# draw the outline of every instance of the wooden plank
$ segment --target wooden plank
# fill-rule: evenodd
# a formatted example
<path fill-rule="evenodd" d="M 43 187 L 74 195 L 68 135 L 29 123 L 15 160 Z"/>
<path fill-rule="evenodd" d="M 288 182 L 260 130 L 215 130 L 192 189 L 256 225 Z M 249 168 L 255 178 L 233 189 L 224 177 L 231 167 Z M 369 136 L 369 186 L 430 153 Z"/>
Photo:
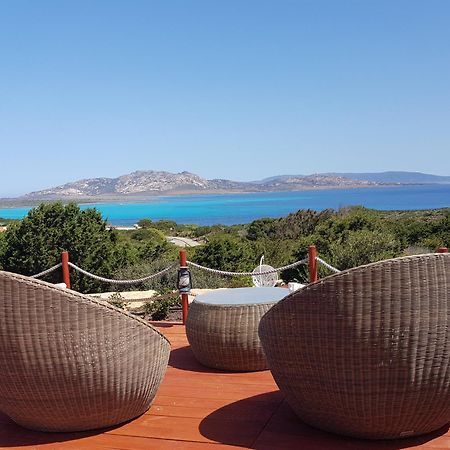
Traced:
<path fill-rule="evenodd" d="M 145 415 L 131 422 L 108 431 L 107 434 L 116 435 L 121 435 L 136 436 L 197 442 L 225 442 L 229 445 L 242 446 L 250 446 L 262 430 L 263 426 L 260 421 L 243 420 L 235 420 L 234 426 L 220 420 L 178 417 L 175 421 L 173 417 Z"/>
<path fill-rule="evenodd" d="M 216 410 L 223 407 L 230 406 L 229 400 L 216 398 L 212 399 L 203 399 L 200 404 L 197 398 L 178 397 L 158 395 L 155 399 L 153 404 L 148 413 L 151 413 L 152 408 L 155 406 L 173 406 L 189 408 L 190 407 L 198 407 L 200 405 L 206 408 L 215 408 Z M 249 399 L 247 403 L 256 405 L 261 409 L 266 408 L 270 408 L 271 410 L 281 402 L 282 398 L 281 396 L 278 398 L 272 397 L 264 399 L 265 398 Z"/>
<path fill-rule="evenodd" d="M 230 421 L 236 421 L 236 414 L 243 418 L 250 417 L 256 418 L 256 420 L 264 425 L 270 418 L 278 405 L 276 404 L 267 404 L 262 407 L 260 402 L 247 402 L 238 409 L 240 410 L 229 411 L 224 407 L 220 408 L 215 405 L 205 406 L 202 401 L 200 406 L 157 405 L 152 406 L 147 414 L 170 417 L 205 418 L 213 414 L 217 420 Z"/>
<path fill-rule="evenodd" d="M 71 449 L 78 450 L 119 450 L 211 450 L 232 450 L 241 449 L 242 447 L 231 446 L 212 443 L 205 443 L 173 440 L 131 436 L 125 436 L 105 434 L 102 434 L 88 438 L 73 441 L 68 441 L 61 443 L 50 444 L 40 448 L 47 450 Z"/>
<path fill-rule="evenodd" d="M 184 386 L 166 385 L 163 383 L 158 391 L 162 395 L 181 397 L 194 398 L 201 400 L 204 399 L 215 399 L 213 398 L 227 399 L 233 401 L 248 397 L 255 396 L 262 393 L 261 387 L 257 386 L 255 387 L 250 385 L 245 387 L 248 389 L 236 387 L 236 389 L 224 389 L 219 386 L 210 386 L 206 385 L 203 387 L 193 387 L 188 389 Z"/>

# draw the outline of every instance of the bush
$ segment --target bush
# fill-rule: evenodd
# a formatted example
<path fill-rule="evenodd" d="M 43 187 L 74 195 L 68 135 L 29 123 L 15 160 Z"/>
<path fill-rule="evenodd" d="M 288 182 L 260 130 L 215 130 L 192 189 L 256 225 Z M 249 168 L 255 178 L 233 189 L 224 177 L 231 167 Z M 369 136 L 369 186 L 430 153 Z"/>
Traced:
<path fill-rule="evenodd" d="M 251 277 L 237 277 L 225 276 L 205 271 L 200 269 L 194 268 L 190 268 L 192 276 L 192 285 L 193 289 L 214 289 L 223 288 L 240 287 L 251 286 L 252 282 Z"/>
<path fill-rule="evenodd" d="M 118 287 L 112 286 L 112 287 L 123 291 L 136 290 L 158 290 L 156 291 L 172 290 L 176 288 L 177 282 L 177 273 L 178 265 L 176 264 L 176 258 L 169 260 L 164 258 L 147 262 L 140 262 L 119 268 L 114 273 L 114 278 L 119 279 L 138 279 L 158 272 L 175 263 L 175 265 L 172 270 L 162 275 L 140 284 L 136 285 L 123 285 Z"/>
<path fill-rule="evenodd" d="M 194 255 L 194 261 L 206 267 L 227 271 L 250 271 L 255 267 L 258 257 L 253 253 L 252 248 L 248 241 L 232 235 L 225 234 L 213 237 L 208 243 L 200 247 L 196 247 Z"/>
<path fill-rule="evenodd" d="M 2 257 L 1 265 L 7 270 L 27 275 L 32 275 L 42 271 L 60 262 L 62 251 L 69 251 L 71 262 L 86 270 L 109 278 L 117 265 L 115 254 L 117 235 L 115 231 L 107 229 L 107 225 L 99 212 L 94 209 L 87 209 L 83 211 L 74 203 L 66 205 L 59 203 L 42 204 L 31 210 L 23 220 L 9 227 L 5 234 L 6 244 Z M 102 283 L 90 279 L 71 270 L 71 281 L 73 289 L 83 292 L 97 292 L 102 288 Z M 61 275 L 56 271 L 46 278 L 53 282 L 61 282 Z"/>
<path fill-rule="evenodd" d="M 3 265 L 4 257 L 6 250 L 6 245 L 7 245 L 5 233 L 0 233 L 0 270 L 3 269 Z"/>
<path fill-rule="evenodd" d="M 382 260 L 400 256 L 402 252 L 400 243 L 391 233 L 376 231 L 360 230 L 358 231 L 350 232 L 344 240 L 330 243 L 331 264 L 337 268 L 342 270 Z"/>
<path fill-rule="evenodd" d="M 168 315 L 170 308 L 176 306 L 181 306 L 180 299 L 178 294 L 171 294 L 164 296 L 156 297 L 150 302 L 146 302 L 144 305 L 144 313 L 152 320 L 158 321 L 166 319 Z"/>
<path fill-rule="evenodd" d="M 125 300 L 119 292 L 117 292 L 112 294 L 111 294 L 108 299 L 107 302 L 116 307 L 121 309 L 125 309 L 125 304 L 126 304 Z"/>
<path fill-rule="evenodd" d="M 150 219 L 142 219 L 138 221 L 138 226 L 145 229 L 153 226 L 153 221 Z"/>

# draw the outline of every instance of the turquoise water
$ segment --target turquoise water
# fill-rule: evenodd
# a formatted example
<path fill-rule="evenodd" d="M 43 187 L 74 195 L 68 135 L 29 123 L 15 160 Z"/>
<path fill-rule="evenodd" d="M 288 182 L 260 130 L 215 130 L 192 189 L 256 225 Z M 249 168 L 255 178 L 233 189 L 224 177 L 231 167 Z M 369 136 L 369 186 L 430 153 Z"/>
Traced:
<path fill-rule="evenodd" d="M 450 185 L 426 185 L 422 186 L 409 186 L 374 188 L 314 190 L 294 192 L 285 192 L 242 194 L 204 195 L 169 197 L 158 197 L 147 203 L 99 203 L 81 206 L 81 208 L 96 207 L 110 224 L 120 226 L 132 225 L 144 218 L 149 218 L 153 220 L 170 219 L 179 223 L 204 225 L 221 224 L 229 225 L 249 222 L 262 217 L 281 217 L 301 209 L 311 209 L 319 211 L 328 208 L 338 209 L 345 206 L 360 205 L 379 210 L 405 210 L 450 207 Z M 0 217 L 16 219 L 24 217 L 30 208 L 8 208 L 0 210 Z"/>

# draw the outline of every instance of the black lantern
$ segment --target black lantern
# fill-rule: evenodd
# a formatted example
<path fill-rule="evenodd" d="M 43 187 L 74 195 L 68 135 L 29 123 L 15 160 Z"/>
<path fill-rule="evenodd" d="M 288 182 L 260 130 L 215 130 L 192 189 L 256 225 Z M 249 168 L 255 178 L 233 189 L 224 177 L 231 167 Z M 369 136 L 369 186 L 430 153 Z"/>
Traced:
<path fill-rule="evenodd" d="M 178 273 L 177 286 L 180 293 L 189 293 L 191 289 L 192 285 L 191 274 L 188 268 L 186 267 L 180 267 L 178 271 Z"/>

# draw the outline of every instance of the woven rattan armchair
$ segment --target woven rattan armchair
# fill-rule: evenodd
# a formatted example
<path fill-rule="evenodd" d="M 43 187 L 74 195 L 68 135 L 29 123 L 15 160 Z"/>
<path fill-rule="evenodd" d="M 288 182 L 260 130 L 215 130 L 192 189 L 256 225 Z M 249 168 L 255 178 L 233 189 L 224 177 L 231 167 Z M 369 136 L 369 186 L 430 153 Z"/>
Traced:
<path fill-rule="evenodd" d="M 77 431 L 111 426 L 139 416 L 149 408 L 166 370 L 170 349 L 169 340 L 147 323 L 105 303 L 75 292 L 61 289 L 47 283 L 18 275 L 0 271 L 0 410 L 24 427 L 44 431 Z"/>
<path fill-rule="evenodd" d="M 290 295 L 274 306 L 261 320 L 259 333 L 270 368 L 277 383 L 286 396 L 287 401 L 302 420 L 316 427 L 342 434 L 371 439 L 396 438 L 424 434 L 440 428 L 450 421 L 450 254 L 431 254 L 393 259 L 356 268 L 325 278 Z"/>

